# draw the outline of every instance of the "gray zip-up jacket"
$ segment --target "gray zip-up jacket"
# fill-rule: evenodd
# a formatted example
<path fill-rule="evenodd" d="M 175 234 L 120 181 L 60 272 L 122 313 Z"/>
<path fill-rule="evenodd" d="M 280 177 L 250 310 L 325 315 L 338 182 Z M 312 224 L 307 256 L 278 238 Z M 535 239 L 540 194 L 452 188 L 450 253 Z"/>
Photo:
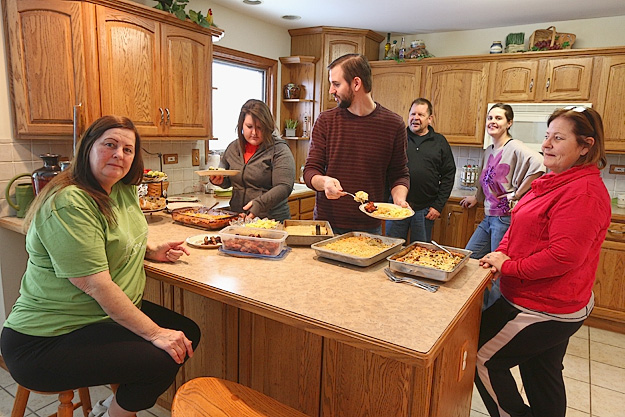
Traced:
<path fill-rule="evenodd" d="M 238 139 L 229 144 L 221 159 L 220 168 L 241 170 L 241 173 L 231 177 L 225 177 L 221 187 L 226 188 L 233 186 L 233 191 L 230 206 L 231 210 L 238 212 L 244 212 L 243 208 L 248 202 L 253 201 L 253 205 L 249 211 L 257 217 L 274 219 L 280 221 L 291 218 L 288 203 L 288 198 L 293 189 L 295 174 L 295 162 L 291 151 L 285 140 L 280 137 L 278 133 L 273 133 L 274 145 L 267 147 L 264 141 L 246 165 L 243 158 L 244 151 Z"/>

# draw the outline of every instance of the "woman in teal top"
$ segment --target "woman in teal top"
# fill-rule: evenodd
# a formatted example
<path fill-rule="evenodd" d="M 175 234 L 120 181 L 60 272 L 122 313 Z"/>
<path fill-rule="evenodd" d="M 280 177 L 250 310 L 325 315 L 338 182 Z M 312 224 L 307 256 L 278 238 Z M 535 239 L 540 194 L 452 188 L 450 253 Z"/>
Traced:
<path fill-rule="evenodd" d="M 131 416 L 154 405 L 158 396 L 169 387 L 186 358 L 191 357 L 201 335 L 196 323 L 178 314 L 141 299 L 145 285 L 143 258 L 172 263 L 188 251 L 179 241 L 155 245 L 147 242 L 147 223 L 138 203 L 136 185 L 141 182 L 143 171 L 140 137 L 133 123 L 125 117 L 105 116 L 94 122 L 85 132 L 70 170 L 62 172 L 51 181 L 34 200 L 25 219 L 28 264 L 21 283 L 20 295 L 5 323 L 0 340 L 2 355 L 11 374 L 18 383 L 30 389 L 41 391 L 59 391 L 115 383 L 121 385 L 114 397 L 94 408 L 94 414 L 115 417 Z"/>

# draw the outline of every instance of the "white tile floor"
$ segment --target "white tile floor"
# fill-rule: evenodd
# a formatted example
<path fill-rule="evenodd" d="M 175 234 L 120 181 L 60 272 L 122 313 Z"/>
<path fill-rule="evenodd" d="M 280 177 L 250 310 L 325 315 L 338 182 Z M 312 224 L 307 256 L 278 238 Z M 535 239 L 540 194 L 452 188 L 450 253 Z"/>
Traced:
<path fill-rule="evenodd" d="M 571 338 L 564 361 L 564 375 L 568 401 L 567 417 L 625 417 L 625 335 L 589 327 L 584 326 Z M 488 416 L 486 409 L 475 387 L 473 397 L 470 417 L 481 417 Z M 517 368 L 514 376 L 522 390 L 522 382 Z"/>
<path fill-rule="evenodd" d="M 571 339 L 564 362 L 564 372 L 568 401 L 567 417 L 625 417 L 625 335 L 584 326 Z M 0 417 L 9 417 L 12 409 L 16 385 L 8 372 L 0 367 Z M 26 415 L 33 417 L 45 417 L 55 412 L 57 405 L 56 396 L 46 396 L 38 394 L 31 394 Z M 488 415 L 476 389 L 474 391 L 470 417 L 483 417 Z M 170 411 L 157 405 L 151 409 L 138 413 L 138 417 L 170 417 Z M 108 386 L 90 388 L 92 403 L 105 398 L 111 393 Z M 518 368 L 515 373 L 520 389 L 523 389 Z M 74 417 L 82 417 L 81 410 L 75 410 Z"/>

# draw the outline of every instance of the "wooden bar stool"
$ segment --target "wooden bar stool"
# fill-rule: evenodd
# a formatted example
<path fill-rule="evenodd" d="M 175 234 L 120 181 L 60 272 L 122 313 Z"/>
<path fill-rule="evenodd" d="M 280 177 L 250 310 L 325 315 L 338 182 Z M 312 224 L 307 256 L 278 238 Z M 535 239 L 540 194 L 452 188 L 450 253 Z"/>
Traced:
<path fill-rule="evenodd" d="M 307 417 L 306 415 L 267 396 L 257 391 L 234 382 L 212 377 L 199 377 L 191 380 L 182 385 L 177 391 L 173 400 L 171 412 L 171 417 Z"/>
<path fill-rule="evenodd" d="M 31 390 L 18 384 L 18 388 L 16 394 L 11 417 L 22 417 L 24 416 L 28 400 L 31 392 L 47 395 L 58 395 L 59 403 L 57 413 L 51 415 L 50 417 L 56 416 L 59 417 L 72 417 L 75 409 L 82 407 L 82 411 L 85 417 L 87 417 L 92 408 L 90 396 L 88 388 L 79 388 L 79 402 L 73 404 L 74 391 L 70 390 L 59 392 L 43 392 Z"/>

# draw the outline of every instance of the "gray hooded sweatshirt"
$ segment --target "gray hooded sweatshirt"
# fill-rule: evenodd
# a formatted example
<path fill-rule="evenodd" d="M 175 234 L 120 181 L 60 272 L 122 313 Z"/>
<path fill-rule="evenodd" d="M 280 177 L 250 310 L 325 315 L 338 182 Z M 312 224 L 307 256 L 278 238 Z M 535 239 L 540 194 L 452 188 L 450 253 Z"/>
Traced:
<path fill-rule="evenodd" d="M 280 221 L 291 218 L 288 203 L 288 198 L 293 189 L 295 174 L 295 162 L 291 151 L 285 140 L 275 131 L 272 136 L 275 144 L 268 146 L 264 141 L 246 164 L 244 160 L 244 151 L 238 139 L 229 144 L 221 159 L 220 168 L 240 170 L 242 172 L 232 177 L 225 177 L 221 187 L 226 188 L 233 186 L 233 191 L 230 206 L 231 210 L 238 212 L 244 212 L 243 208 L 248 202 L 253 201 L 253 205 L 249 211 L 257 217 L 274 219 Z"/>

